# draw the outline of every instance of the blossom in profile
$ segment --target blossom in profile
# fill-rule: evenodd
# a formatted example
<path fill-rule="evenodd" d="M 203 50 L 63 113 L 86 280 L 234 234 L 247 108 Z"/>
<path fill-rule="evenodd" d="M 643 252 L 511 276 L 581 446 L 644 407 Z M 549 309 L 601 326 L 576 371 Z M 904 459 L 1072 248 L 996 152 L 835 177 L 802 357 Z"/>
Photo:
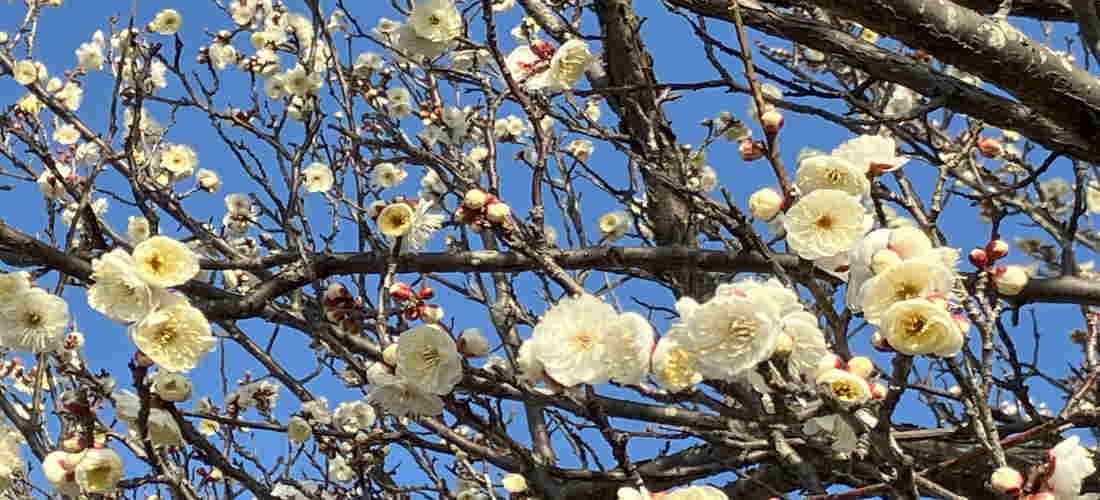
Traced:
<path fill-rule="evenodd" d="M 148 25 L 148 30 L 163 35 L 172 35 L 178 32 L 182 25 L 182 17 L 178 11 L 174 9 L 163 9 L 155 15 L 154 19 Z"/>
<path fill-rule="evenodd" d="M 186 245 L 169 237 L 157 235 L 147 239 L 136 245 L 132 253 L 132 257 L 135 264 L 134 270 L 139 277 L 147 283 L 153 286 L 164 288 L 181 285 L 192 279 L 199 271 L 198 256 Z"/>
<path fill-rule="evenodd" d="M 827 395 L 842 403 L 854 405 L 862 404 L 871 398 L 871 387 L 864 378 L 844 370 L 834 368 L 826 370 L 817 377 L 816 382 L 821 390 Z"/>
<path fill-rule="evenodd" d="M 805 195 L 819 189 L 832 189 L 842 191 L 855 196 L 870 195 L 870 183 L 866 175 L 867 169 L 866 165 L 859 165 L 839 157 L 821 154 L 815 154 L 801 159 L 796 174 L 796 184 L 801 191 Z"/>
<path fill-rule="evenodd" d="M 151 311 L 155 305 L 153 289 L 137 274 L 135 262 L 129 253 L 122 249 L 115 249 L 93 260 L 92 265 L 93 273 L 91 278 L 96 282 L 87 289 L 87 299 L 90 306 L 95 310 L 116 321 L 127 323 L 138 321 Z"/>
<path fill-rule="evenodd" d="M 63 342 L 69 319 L 68 305 L 63 299 L 40 288 L 30 288 L 0 301 L 0 345 L 14 350 L 34 353 L 49 352 L 60 348 Z"/>
<path fill-rule="evenodd" d="M 818 326 L 817 318 L 812 314 L 806 311 L 799 311 L 785 316 L 781 319 L 782 333 L 791 339 L 791 347 L 786 356 L 789 373 L 794 376 L 800 375 L 811 376 L 822 359 L 830 350 L 824 338 L 824 334 Z"/>
<path fill-rule="evenodd" d="M 1053 470 L 1046 482 L 1046 486 L 1052 490 L 1058 500 L 1079 498 L 1083 480 L 1096 472 L 1093 453 L 1081 445 L 1079 436 L 1072 436 L 1065 439 L 1048 451 L 1048 464 Z"/>
<path fill-rule="evenodd" d="M 302 173 L 304 179 L 303 184 L 307 192 L 327 192 L 334 186 L 334 175 L 330 168 L 325 164 L 320 162 L 314 162 L 307 166 Z"/>
<path fill-rule="evenodd" d="M 607 382 L 610 375 L 606 359 L 607 347 L 606 341 L 607 327 L 618 319 L 618 314 L 611 305 L 592 295 L 584 294 L 573 297 L 564 298 L 547 310 L 533 330 L 531 339 L 533 352 L 549 377 L 561 385 L 569 387 L 581 384 L 595 384 Z"/>
<path fill-rule="evenodd" d="M 404 378 L 391 376 L 380 376 L 377 381 L 372 380 L 373 388 L 368 395 L 368 401 L 379 406 L 385 411 L 395 416 L 432 416 L 441 414 L 444 406 L 442 399 L 437 395 L 425 390 L 422 385 Z"/>
<path fill-rule="evenodd" d="M 830 189 L 818 189 L 801 198 L 786 214 L 782 224 L 787 234 L 787 243 L 801 258 L 812 260 L 834 256 L 840 253 L 849 251 L 867 231 L 871 220 L 857 197 L 840 190 Z"/>
<path fill-rule="evenodd" d="M 886 340 L 893 349 L 904 354 L 915 355 L 935 354 L 941 356 L 950 356 L 956 354 L 961 348 L 965 339 L 965 334 L 951 314 L 942 304 L 922 298 L 916 298 L 896 302 L 888 308 L 882 317 L 880 328 Z"/>
<path fill-rule="evenodd" d="M 212 334 L 210 325 L 201 311 L 191 305 L 184 297 L 177 295 L 166 295 L 166 299 L 140 322 L 130 326 L 129 335 L 139 349 L 159 366 L 165 370 L 181 372 L 192 370 L 203 356 L 214 349 L 216 341 Z"/>
<path fill-rule="evenodd" d="M 121 456 L 111 448 L 91 448 L 82 452 L 75 468 L 75 479 L 81 490 L 86 493 L 106 493 L 115 490 L 122 477 L 123 464 Z"/>
<path fill-rule="evenodd" d="M 48 169 L 43 171 L 37 179 L 37 184 L 40 190 L 46 198 L 54 200 L 60 198 L 67 193 L 65 182 L 74 187 L 79 178 L 71 167 L 65 166 L 58 166 L 56 170 L 59 175 L 55 175 L 53 171 Z M 65 179 L 63 183 L 61 179 Z"/>
<path fill-rule="evenodd" d="M 831 152 L 832 156 L 847 160 L 862 168 L 875 172 L 887 172 L 895 170 L 907 162 L 908 158 L 896 154 L 896 145 L 894 139 L 878 135 L 862 135 L 844 142 Z"/>
<path fill-rule="evenodd" d="M 546 89 L 552 91 L 558 91 L 570 89 L 584 74 L 589 67 L 597 60 L 583 40 L 573 39 L 566 42 L 555 51 L 546 70 L 531 76 L 526 83 L 526 87 L 530 90 Z"/>
<path fill-rule="evenodd" d="M 52 487 L 59 493 L 75 497 L 80 496 L 80 486 L 76 483 L 75 468 L 83 453 L 71 453 L 59 450 L 50 453 L 43 459 L 42 464 L 43 474 Z"/>
<path fill-rule="evenodd" d="M 428 392 L 441 395 L 449 393 L 462 378 L 462 362 L 454 340 L 443 330 L 432 325 L 422 325 L 406 331 L 399 336 L 396 357 L 396 375 L 421 385 Z"/>

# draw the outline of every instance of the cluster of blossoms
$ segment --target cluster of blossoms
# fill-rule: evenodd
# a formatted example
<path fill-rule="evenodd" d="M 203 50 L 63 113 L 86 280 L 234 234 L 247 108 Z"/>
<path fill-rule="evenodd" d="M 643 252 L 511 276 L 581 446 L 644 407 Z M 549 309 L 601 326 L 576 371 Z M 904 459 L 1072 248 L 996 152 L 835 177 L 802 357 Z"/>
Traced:
<path fill-rule="evenodd" d="M 439 415 L 443 409 L 443 402 L 440 396 L 450 393 L 461 379 L 463 372 L 462 356 L 454 339 L 438 325 L 426 324 L 408 330 L 400 334 L 396 342 L 386 347 L 383 354 L 384 364 L 370 374 L 373 387 L 368 397 L 369 401 L 379 405 L 394 416 L 415 415 Z"/>
<path fill-rule="evenodd" d="M 990 242 L 983 248 L 975 248 L 968 255 L 969 260 L 974 266 L 990 275 L 993 280 L 993 284 L 998 292 L 1003 295 L 1010 296 L 1018 295 L 1022 291 L 1029 281 L 1030 277 L 1028 269 L 1023 266 L 1015 265 L 996 265 L 996 261 L 1007 255 L 1009 248 L 1008 242 L 997 239 Z"/>
<path fill-rule="evenodd" d="M 795 292 L 775 279 L 764 281 L 746 279 L 737 282 L 719 285 L 713 298 L 701 304 L 690 298 L 682 298 L 675 305 L 680 318 L 658 343 L 654 352 L 653 370 L 658 382 L 671 390 L 682 390 L 703 379 L 747 380 L 762 389 L 765 384 L 754 368 L 765 360 L 774 359 L 787 369 L 787 375 L 795 379 L 813 375 L 820 361 L 829 351 L 815 316 L 804 309 Z"/>
<path fill-rule="evenodd" d="M 592 54 L 583 40 L 573 39 L 556 48 L 549 42 L 542 40 L 534 40 L 530 44 L 517 47 L 507 57 L 505 63 L 512 78 L 529 90 L 545 90 L 553 92 L 570 89 L 589 69 L 597 69 L 598 58 Z"/>
<path fill-rule="evenodd" d="M 1082 446 L 1078 436 L 1071 436 L 1060 442 L 1047 452 L 1047 461 L 1037 466 L 1033 479 L 1026 482 L 1023 474 L 1014 468 L 1008 466 L 999 468 L 993 472 L 990 478 L 990 486 L 996 491 L 1023 500 L 1070 500 L 1086 497 L 1080 495 L 1083 480 L 1096 472 L 1094 453 Z"/>
<path fill-rule="evenodd" d="M 354 449 L 357 444 L 366 444 L 369 440 L 369 436 L 363 432 L 372 428 L 376 419 L 375 409 L 363 401 L 351 401 L 341 403 L 335 412 L 329 411 L 327 398 L 323 397 L 303 403 L 299 412 L 291 417 L 287 426 L 287 437 L 291 443 L 304 443 L 314 436 L 317 429 L 354 433 L 357 437 L 353 442 L 343 441 L 338 444 L 328 437 L 318 437 L 319 450 L 333 453 L 327 464 L 329 477 L 339 482 L 347 482 L 353 480 L 361 470 L 377 464 L 387 451 L 385 448 L 355 453 Z"/>
<path fill-rule="evenodd" d="M 446 218 L 445 215 L 435 210 L 435 203 L 429 200 L 406 199 L 402 196 L 398 196 L 388 203 L 381 200 L 376 201 L 369 206 L 367 210 L 368 216 L 374 220 L 383 234 L 390 240 L 391 245 L 400 239 L 402 251 L 413 251 L 422 249 L 433 234 L 441 228 Z"/>
<path fill-rule="evenodd" d="M 494 225 L 507 225 L 511 219 L 511 207 L 492 194 L 478 188 L 472 188 L 465 193 L 462 204 L 455 213 L 455 219 L 460 222 L 469 226 L 473 231 L 479 231 L 490 228 Z"/>
<path fill-rule="evenodd" d="M 200 310 L 191 305 L 185 295 L 167 289 L 186 283 L 199 272 L 198 258 L 186 244 L 164 236 L 153 236 L 137 244 L 131 254 L 122 249 L 115 249 L 92 261 L 94 283 L 87 291 L 89 306 L 115 321 L 130 324 L 129 336 L 143 354 L 163 369 L 171 371 L 188 371 L 196 366 L 200 358 L 214 348 L 215 342 L 210 325 Z"/>
<path fill-rule="evenodd" d="M 49 453 L 42 461 L 42 472 L 53 488 L 62 494 L 78 498 L 82 493 L 108 493 L 114 491 L 123 475 L 123 461 L 118 453 L 98 442 L 93 447 L 85 449 L 78 444 L 74 447 L 67 447 L 68 440 L 60 450 Z"/>
<path fill-rule="evenodd" d="M 395 282 L 388 289 L 389 296 L 397 305 L 406 321 L 419 319 L 427 323 L 437 323 L 442 319 L 444 312 L 440 305 L 426 303 L 434 297 L 434 290 L 424 282 L 417 290 L 413 290 L 412 286 L 403 282 Z"/>

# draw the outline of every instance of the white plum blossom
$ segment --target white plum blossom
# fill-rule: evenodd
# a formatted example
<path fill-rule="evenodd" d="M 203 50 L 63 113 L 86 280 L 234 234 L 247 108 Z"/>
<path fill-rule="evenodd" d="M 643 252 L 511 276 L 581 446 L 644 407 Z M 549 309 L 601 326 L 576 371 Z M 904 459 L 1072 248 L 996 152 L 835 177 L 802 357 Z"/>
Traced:
<path fill-rule="evenodd" d="M 374 386 L 368 396 L 368 401 L 373 404 L 377 404 L 385 411 L 395 416 L 423 415 L 432 416 L 442 413 L 444 405 L 442 399 L 437 395 L 424 390 L 423 386 L 412 381 L 399 377 L 388 377 L 384 376 L 372 382 Z"/>
<path fill-rule="evenodd" d="M 378 163 L 372 170 L 370 185 L 372 189 L 386 189 L 395 187 L 405 180 L 408 175 L 407 171 L 389 162 Z"/>
<path fill-rule="evenodd" d="M 869 384 L 864 378 L 844 370 L 834 368 L 825 371 L 817 377 L 816 382 L 825 394 L 842 403 L 854 405 L 862 404 L 871 398 L 871 390 Z"/>
<path fill-rule="evenodd" d="M 912 355 L 933 354 L 941 356 L 950 356 L 956 354 L 961 348 L 966 338 L 958 323 L 942 304 L 922 298 L 915 298 L 897 302 L 890 306 L 883 315 L 880 326 L 883 335 L 891 347 L 901 353 Z"/>
<path fill-rule="evenodd" d="M 788 370 L 790 374 L 796 376 L 800 374 L 808 376 L 813 374 L 821 360 L 829 351 L 829 347 L 824 338 L 824 334 L 818 326 L 817 319 L 810 313 L 803 310 L 785 315 L 781 320 L 782 332 L 791 339 L 792 345 L 787 357 Z"/>
<path fill-rule="evenodd" d="M 870 195 L 870 183 L 867 177 L 867 166 L 853 163 L 843 158 L 829 155 L 815 154 L 801 159 L 796 175 L 796 184 L 804 196 L 818 189 L 835 189 L 857 196 Z"/>
<path fill-rule="evenodd" d="M 652 369 L 655 379 L 661 386 L 673 391 L 678 391 L 686 389 L 703 380 L 703 376 L 695 368 L 695 354 L 681 345 L 677 339 L 682 335 L 682 329 L 671 331 L 659 340 L 652 354 Z M 677 330 L 681 334 L 676 334 Z"/>
<path fill-rule="evenodd" d="M 92 279 L 96 282 L 87 289 L 87 299 L 90 306 L 97 311 L 113 320 L 127 323 L 138 321 L 151 311 L 155 305 L 153 290 L 136 271 L 135 261 L 128 252 L 122 249 L 115 249 L 92 261 Z"/>
<path fill-rule="evenodd" d="M 864 283 L 862 288 L 860 309 L 864 312 L 865 319 L 871 324 L 878 325 L 883 315 L 893 304 L 905 300 L 939 295 L 944 296 L 950 293 L 955 279 L 954 272 L 939 260 L 926 258 L 921 258 L 904 261 L 891 267 Z"/>
<path fill-rule="evenodd" d="M 195 367 L 202 356 L 214 349 L 216 341 L 212 334 L 210 325 L 201 311 L 194 307 L 182 296 L 165 294 L 165 298 L 156 309 L 129 329 L 129 335 L 139 349 L 154 362 L 165 370 L 180 372 L 189 371 Z"/>
<path fill-rule="evenodd" d="M 92 41 L 83 43 L 76 49 L 75 53 L 78 62 L 77 67 L 83 70 L 102 70 L 105 62 L 103 51 L 106 44 L 104 34 L 100 29 L 93 33 Z"/>
<path fill-rule="evenodd" d="M 182 17 L 178 11 L 174 9 L 164 9 L 157 13 L 153 20 L 148 25 L 149 30 L 162 35 L 172 35 L 178 32 L 182 24 Z"/>
<path fill-rule="evenodd" d="M 303 183 L 307 192 L 326 192 L 333 188 L 334 181 L 334 175 L 330 168 L 325 164 L 320 162 L 313 162 L 302 171 Z"/>
<path fill-rule="evenodd" d="M 587 69 L 595 63 L 596 59 L 583 40 L 574 39 L 566 42 L 554 52 L 547 69 L 529 78 L 526 83 L 527 88 L 531 90 L 546 89 L 550 91 L 558 91 L 570 89 L 584 74 Z"/>
<path fill-rule="evenodd" d="M 638 313 L 622 313 L 615 322 L 606 326 L 605 340 L 606 346 L 606 356 L 608 367 L 608 375 L 611 381 L 626 385 L 635 385 L 640 384 L 650 368 L 650 359 L 655 341 L 654 331 L 648 321 Z"/>
<path fill-rule="evenodd" d="M 115 490 L 123 474 L 123 462 L 121 456 L 115 451 L 109 448 L 95 448 L 86 450 L 80 454 L 79 460 L 74 469 L 76 483 L 84 493 L 106 493 Z"/>
<path fill-rule="evenodd" d="M 54 351 L 62 346 L 69 320 L 68 304 L 61 298 L 51 294 L 40 288 L 29 288 L 0 301 L 0 346 L 20 351 L 35 353 Z"/>
<path fill-rule="evenodd" d="M 199 270 L 198 256 L 186 245 L 169 237 L 157 235 L 149 238 L 136 245 L 132 253 L 132 257 L 135 263 L 135 272 L 142 280 L 151 285 L 164 288 L 180 285 L 187 282 L 198 274 Z"/>
<path fill-rule="evenodd" d="M 376 419 L 376 414 L 373 407 L 363 401 L 349 401 L 340 403 L 333 415 L 332 420 L 333 424 L 346 432 L 356 432 L 362 430 L 368 430 L 373 426 Z"/>
<path fill-rule="evenodd" d="M 454 341 L 444 330 L 432 325 L 423 325 L 404 332 L 399 336 L 396 359 L 396 375 L 420 385 L 428 392 L 441 395 L 449 393 L 462 378 L 462 361 Z"/>
<path fill-rule="evenodd" d="M 1048 451 L 1048 463 L 1054 469 L 1047 482 L 1047 486 L 1053 490 L 1057 500 L 1070 500 L 1079 498 L 1081 488 L 1084 478 L 1093 474 L 1096 470 L 1093 453 L 1080 444 L 1080 436 L 1072 436 L 1065 439 Z"/>
<path fill-rule="evenodd" d="M 409 16 L 408 21 L 417 36 L 426 40 L 438 43 L 451 41 L 461 35 L 463 26 L 463 21 L 460 13 L 452 0 L 417 0 Z"/>
<path fill-rule="evenodd" d="M 862 135 L 844 142 L 831 152 L 832 156 L 846 160 L 861 168 L 875 172 L 886 172 L 895 170 L 907 162 L 908 158 L 896 155 L 896 145 L 892 138 L 876 135 Z"/>
<path fill-rule="evenodd" d="M 695 367 L 705 378 L 731 380 L 745 373 L 772 356 L 778 344 L 780 331 L 779 306 L 766 294 L 750 296 L 717 292 L 715 297 L 695 307 L 688 306 L 691 314 L 681 317 L 679 343 L 695 354 Z"/>
<path fill-rule="evenodd" d="M 609 242 L 617 240 L 623 237 L 629 229 L 631 220 L 625 211 L 614 211 L 602 215 L 598 220 L 598 227 L 604 239 Z"/>
<path fill-rule="evenodd" d="M 840 190 L 828 189 L 818 189 L 800 199 L 786 214 L 783 223 L 787 236 L 787 242 L 791 249 L 804 259 L 811 260 L 834 256 L 840 253 L 849 251 L 868 230 L 871 219 L 857 197 Z"/>
<path fill-rule="evenodd" d="M 606 340 L 607 326 L 617 319 L 618 314 L 611 305 L 592 295 L 584 294 L 563 299 L 546 311 L 534 329 L 530 340 L 535 358 L 543 367 L 547 375 L 559 384 L 569 387 L 581 384 L 597 384 L 607 382 L 610 376 L 606 359 L 607 345 Z"/>

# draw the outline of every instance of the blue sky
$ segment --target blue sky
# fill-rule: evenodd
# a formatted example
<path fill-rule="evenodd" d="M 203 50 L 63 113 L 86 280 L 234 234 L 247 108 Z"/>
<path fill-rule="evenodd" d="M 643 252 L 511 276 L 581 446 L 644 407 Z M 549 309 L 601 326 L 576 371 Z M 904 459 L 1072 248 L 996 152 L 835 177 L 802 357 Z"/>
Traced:
<path fill-rule="evenodd" d="M 62 7 L 45 9 L 32 56 L 45 63 L 53 76 L 75 66 L 74 49 L 97 29 L 108 30 L 107 17 L 118 13 L 122 25 L 127 24 L 132 6 L 130 2 L 93 2 L 70 0 Z M 642 28 L 660 80 L 670 82 L 691 82 L 718 78 L 703 57 L 702 45 L 682 18 L 668 14 L 657 2 L 638 2 L 640 14 L 650 17 Z M 188 209 L 218 221 L 223 213 L 222 195 L 255 190 L 250 181 L 234 171 L 228 149 L 218 139 L 203 116 L 187 110 L 179 114 L 166 140 L 191 144 L 199 154 L 200 167 L 214 169 L 222 175 L 224 186 L 219 194 L 196 193 L 184 203 Z M 71 290 L 67 294 L 79 328 L 87 335 L 86 355 L 92 369 L 109 369 L 118 376 L 121 388 L 130 384 L 122 361 L 134 353 L 123 326 L 110 323 L 83 305 L 83 291 Z M 706 134 L 699 122 L 725 109 L 744 119 L 748 100 L 743 96 L 714 89 L 691 92 L 665 106 L 680 143 L 698 144 Z M 233 27 L 229 19 L 206 2 L 145 1 L 136 2 L 135 26 L 144 26 L 160 8 L 176 8 L 183 14 L 183 66 L 191 68 L 199 45 L 208 42 L 208 34 Z M 708 152 L 708 163 L 717 170 L 721 184 L 729 189 L 735 200 L 745 200 L 757 188 L 775 185 L 766 162 L 743 163 L 734 143 L 719 141 Z M 781 148 L 784 161 L 792 172 L 800 149 L 830 150 L 851 136 L 838 127 L 817 118 L 787 113 Z M 225 343 L 193 372 L 197 395 L 211 395 L 216 402 L 222 401 L 222 369 L 230 384 L 251 368 L 254 375 L 264 375 L 261 367 L 239 362 L 241 351 Z M 1044 350 L 1068 354 L 1040 360 L 1055 373 L 1065 373 L 1065 364 L 1078 362 L 1078 352 L 1064 349 L 1068 329 L 1079 325 L 1075 306 L 1031 307 L 1042 317 Z M 965 200 L 954 198 L 942 226 L 952 245 L 965 250 L 985 243 L 989 231 Z M 34 230 L 41 227 L 46 205 L 33 184 L 0 178 L 0 184 L 16 184 L 15 191 L 0 191 L 0 198 L 6 205 L 26 207 L 3 215 L 17 227 Z M 107 72 L 94 72 L 84 79 L 84 104 L 78 114 L 97 130 L 105 130 L 113 80 Z M 315 363 L 297 332 L 282 332 L 275 353 L 298 376 L 304 376 Z M 441 302 L 457 330 L 475 326 L 491 332 L 485 312 L 462 303 L 437 285 Z M 500 157 L 505 195 L 520 196 L 528 191 L 527 171 L 509 161 L 515 149 L 504 147 Z M 216 108 L 245 103 L 248 80 L 240 71 L 227 70 L 225 93 L 217 96 Z M 662 290 L 652 285 L 632 285 L 616 295 L 625 309 L 636 310 L 630 296 L 671 306 L 671 298 Z M 625 158 L 599 143 L 590 165 L 622 183 Z M 616 208 L 607 195 L 584 185 L 584 215 L 591 225 L 601 213 Z M 352 7 L 364 28 L 372 28 L 380 16 L 400 18 L 384 1 Z M 356 394 L 323 376 L 308 385 L 312 391 L 327 395 L 332 406 Z M 924 194 L 930 193 L 934 168 L 913 160 L 905 169 Z M 518 8 L 499 17 L 498 36 L 507 52 L 516 45 L 506 33 L 518 20 Z M 21 5 L 0 5 L 0 29 L 14 31 L 22 13 Z M 409 178 L 400 187 L 384 193 L 414 196 L 424 169 L 409 165 Z M 854 351 L 872 356 L 882 366 L 889 366 L 890 356 L 873 353 L 867 342 L 869 328 L 853 339 Z M 916 411 L 916 398 L 908 397 L 898 420 L 930 424 L 926 411 Z M 542 311 L 535 279 L 517 279 L 532 311 Z M 127 216 L 137 213 L 113 201 L 107 217 L 121 231 Z M 0 80 L 0 97 L 9 105 L 24 93 L 9 79 Z M 241 324 L 262 345 L 273 329 L 257 320 Z M 308 199 L 311 220 L 322 221 L 328 216 L 319 194 Z M 1005 236 L 1038 235 L 1037 230 L 1006 220 Z M 1057 409 L 1061 403 L 1047 387 L 1037 383 L 1033 395 Z M 255 433 L 256 445 L 282 450 L 283 438 Z M 284 423 L 286 414 L 299 408 L 285 390 L 277 414 Z M 728 44 L 736 43 L 728 27 L 711 24 L 712 32 Z M 631 450 L 641 458 L 654 454 L 660 443 L 653 441 Z M 165 124 L 171 119 L 167 107 L 153 105 L 152 115 Z M 150 34 L 148 39 L 164 43 L 164 51 L 172 51 L 172 38 Z M 738 78 L 742 72 L 736 59 L 724 58 L 728 69 Z M 1027 352 L 1031 332 L 1020 329 L 1020 351 Z M 585 284 L 592 290 L 605 283 L 603 276 L 596 274 Z M 419 121 L 408 117 L 404 123 L 411 135 L 420 129 Z M 1050 175 L 1069 176 L 1068 164 L 1057 164 Z M 161 95 L 172 96 L 181 91 L 173 79 Z M 251 54 L 246 37 L 234 38 L 237 48 Z M 357 40 L 351 57 L 363 50 L 380 51 Z M 613 117 L 605 105 L 602 123 L 614 127 Z M 437 234 L 428 249 L 441 250 L 443 237 Z M 524 200 L 507 199 L 524 216 Z M 600 387 L 598 393 L 626 395 L 622 390 Z M 121 180 L 108 173 L 102 180 L 116 187 Z M 304 2 L 288 2 L 293 11 L 304 12 Z M 1007 261 L 1021 264 L 1026 260 L 1014 252 Z M 515 437 L 526 442 L 526 431 L 520 426 Z M 179 235 L 176 227 L 163 227 L 166 234 Z M 795 97 L 796 103 L 816 103 L 813 99 Z M 664 319 L 653 318 L 659 329 L 668 325 Z M 776 41 L 752 33 L 752 40 Z M 832 111 L 841 111 L 833 104 L 824 105 Z M 552 223 L 559 217 L 552 213 L 547 219 Z M 1083 251 L 1082 260 L 1094 258 Z M 562 442 L 558 452 L 569 451 Z M 562 144 L 573 138 L 563 134 Z M 378 279 L 366 280 L 372 288 Z M 56 276 L 45 279 L 51 286 Z M 599 234 L 589 233 L 594 242 Z M 637 243 L 627 238 L 622 244 Z M 576 465 L 564 459 L 562 465 Z"/>

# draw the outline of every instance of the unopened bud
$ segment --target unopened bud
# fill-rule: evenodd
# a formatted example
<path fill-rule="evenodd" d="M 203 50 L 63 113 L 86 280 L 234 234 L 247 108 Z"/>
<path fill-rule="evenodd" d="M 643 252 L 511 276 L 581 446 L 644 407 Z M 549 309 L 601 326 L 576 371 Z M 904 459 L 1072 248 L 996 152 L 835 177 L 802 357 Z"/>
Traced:
<path fill-rule="evenodd" d="M 417 293 L 417 297 L 421 300 L 429 300 L 434 297 L 434 290 L 430 286 L 426 284 L 422 284 Z"/>
<path fill-rule="evenodd" d="M 514 493 L 519 493 L 527 490 L 527 482 L 523 475 L 513 473 L 509 473 L 502 478 L 502 485 L 507 492 Z"/>
<path fill-rule="evenodd" d="M 965 315 L 956 313 L 952 315 L 953 319 L 957 324 L 965 338 L 970 329 L 970 323 Z"/>
<path fill-rule="evenodd" d="M 1013 265 L 1011 266 L 999 266 L 994 277 L 994 282 L 999 293 L 1009 296 L 1014 296 L 1020 293 L 1028 283 L 1029 277 L 1026 270 L 1020 266 Z"/>
<path fill-rule="evenodd" d="M 479 210 L 486 205 L 489 200 L 489 194 L 479 189 L 475 188 L 467 191 L 463 201 L 463 206 L 472 210 Z"/>
<path fill-rule="evenodd" d="M 961 395 L 962 391 L 961 387 L 960 386 L 956 384 L 948 388 L 947 392 L 953 396 L 957 397 Z"/>
<path fill-rule="evenodd" d="M 993 489 L 997 492 L 1013 496 L 1018 495 L 1023 484 L 1024 479 L 1021 473 L 1012 467 L 1005 466 L 997 469 L 991 474 L 990 482 Z"/>
<path fill-rule="evenodd" d="M 490 221 L 499 224 L 505 223 L 509 218 L 511 214 L 511 209 L 507 204 L 498 201 L 487 206 L 486 213 L 486 218 Z"/>
<path fill-rule="evenodd" d="M 877 383 L 869 383 L 872 398 L 880 400 L 885 399 L 888 393 L 887 389 L 884 385 Z"/>
<path fill-rule="evenodd" d="M 850 373 L 857 375 L 865 379 L 869 377 L 874 372 L 874 365 L 872 361 L 865 356 L 858 356 L 851 359 L 847 362 L 847 368 Z"/>
<path fill-rule="evenodd" d="M 774 352 L 774 356 L 781 357 L 785 357 L 790 354 L 794 346 L 793 338 L 785 332 L 781 332 L 779 335 L 776 348 Z"/>
<path fill-rule="evenodd" d="M 784 202 L 783 197 L 775 190 L 771 188 L 763 188 L 753 193 L 750 197 L 748 201 L 749 208 L 754 218 L 764 221 L 768 221 L 772 219 L 779 213 L 783 206 Z"/>
<path fill-rule="evenodd" d="M 784 123 L 783 115 L 778 110 L 773 110 L 765 112 L 761 116 L 761 122 L 765 131 L 770 134 L 775 134 L 781 129 Z"/>
<path fill-rule="evenodd" d="M 976 267 L 980 268 L 984 268 L 988 264 L 989 260 L 987 252 L 983 249 L 979 248 L 974 248 L 968 255 L 969 261 Z"/>
<path fill-rule="evenodd" d="M 487 355 L 489 351 L 489 340 L 476 328 L 469 328 L 462 331 L 457 342 L 458 351 L 465 357 L 483 357 Z"/>
<path fill-rule="evenodd" d="M 765 149 L 762 141 L 747 139 L 740 142 L 738 147 L 741 158 L 744 161 L 754 161 L 761 158 L 765 155 Z"/>
<path fill-rule="evenodd" d="M 1007 242 L 1000 239 L 996 239 L 991 241 L 986 245 L 985 250 L 987 253 L 990 260 L 997 260 L 1007 255 L 1010 248 Z"/>
<path fill-rule="evenodd" d="M 1058 500 L 1055 494 L 1049 491 L 1042 491 L 1040 492 L 1034 493 L 1023 498 L 1022 500 Z"/>
<path fill-rule="evenodd" d="M 414 293 L 410 285 L 402 282 L 394 282 L 389 288 L 389 294 L 392 299 L 400 302 L 412 300 L 414 297 Z"/>
<path fill-rule="evenodd" d="M 986 137 L 982 137 L 979 141 L 977 146 L 981 154 L 989 158 L 995 158 L 1000 156 L 1003 152 L 1003 147 L 1000 140 L 996 138 Z"/>

